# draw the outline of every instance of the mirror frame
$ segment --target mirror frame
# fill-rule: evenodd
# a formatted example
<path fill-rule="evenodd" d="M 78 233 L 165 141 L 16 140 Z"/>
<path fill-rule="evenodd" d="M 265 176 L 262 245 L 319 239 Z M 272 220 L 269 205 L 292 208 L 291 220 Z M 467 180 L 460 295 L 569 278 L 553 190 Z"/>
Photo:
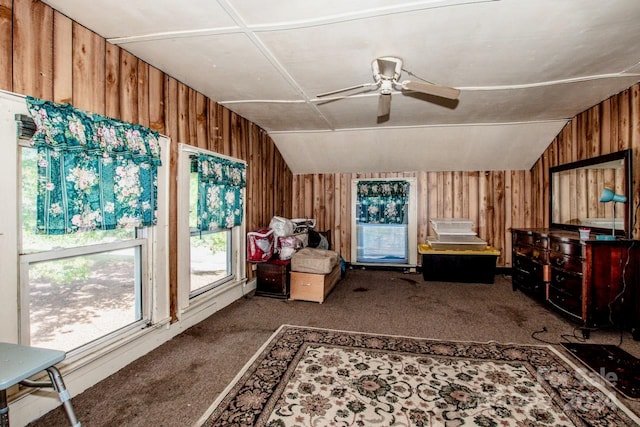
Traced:
<path fill-rule="evenodd" d="M 551 228 L 558 228 L 577 231 L 581 226 L 577 224 L 553 223 L 553 203 L 554 199 L 553 194 L 553 177 L 554 173 L 596 165 L 600 163 L 605 163 L 617 160 L 624 160 L 625 194 L 627 198 L 627 202 L 623 204 L 625 208 L 619 210 L 624 212 L 624 230 L 620 230 L 614 231 L 615 235 L 624 238 L 629 238 L 631 232 L 630 227 L 632 223 L 633 208 L 632 191 L 632 149 L 624 150 L 591 158 L 561 165 L 549 168 L 549 219 Z M 595 233 L 601 234 L 612 233 L 611 227 L 589 227 Z"/>

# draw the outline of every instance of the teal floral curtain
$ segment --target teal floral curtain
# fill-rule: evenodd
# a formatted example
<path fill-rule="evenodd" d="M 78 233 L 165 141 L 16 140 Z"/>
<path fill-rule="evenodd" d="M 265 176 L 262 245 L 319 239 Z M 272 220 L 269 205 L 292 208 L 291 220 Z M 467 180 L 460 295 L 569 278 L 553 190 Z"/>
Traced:
<path fill-rule="evenodd" d="M 66 234 L 80 231 L 105 230 L 128 227 L 139 227 L 155 225 L 157 221 L 157 169 L 160 164 L 160 150 L 157 133 L 141 126 L 127 123 L 96 114 L 79 110 L 68 104 L 62 104 L 26 97 L 27 107 L 37 129 L 31 141 L 38 154 L 37 232 L 44 234 Z"/>
<path fill-rule="evenodd" d="M 244 163 L 206 154 L 198 154 L 197 159 L 198 184 L 197 225 L 198 229 L 202 231 L 229 228 L 240 225 L 243 218 L 244 189 L 246 185 L 246 167 Z"/>
<path fill-rule="evenodd" d="M 401 224 L 405 223 L 405 208 L 408 202 L 409 183 L 406 181 L 362 181 L 357 183 L 357 220 L 359 223 L 382 224 Z"/>

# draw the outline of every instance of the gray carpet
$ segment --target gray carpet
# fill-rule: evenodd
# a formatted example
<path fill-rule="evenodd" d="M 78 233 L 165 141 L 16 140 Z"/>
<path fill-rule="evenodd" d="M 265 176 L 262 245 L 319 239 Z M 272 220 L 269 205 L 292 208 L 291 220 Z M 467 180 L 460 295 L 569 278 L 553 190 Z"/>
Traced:
<path fill-rule="evenodd" d="M 76 414 L 84 427 L 103 426 L 190 426 L 199 418 L 251 357 L 281 324 L 286 324 L 448 340 L 487 341 L 540 344 L 531 334 L 546 327 L 546 331 L 534 335 L 540 339 L 559 344 L 562 340 L 577 341 L 582 337 L 574 325 L 519 292 L 512 292 L 510 276 L 496 276 L 496 284 L 425 282 L 420 274 L 409 274 L 395 271 L 350 269 L 323 304 L 299 301 L 287 301 L 254 296 L 239 300 L 93 387 L 72 399 Z M 64 411 L 58 408 L 30 425 L 37 426 L 63 426 L 68 424 Z M 589 342 L 617 344 L 620 337 L 617 331 L 594 331 Z M 624 333 L 621 348 L 640 358 L 640 342 L 633 342 L 629 333 Z M 639 415 L 640 404 L 620 398 Z"/>

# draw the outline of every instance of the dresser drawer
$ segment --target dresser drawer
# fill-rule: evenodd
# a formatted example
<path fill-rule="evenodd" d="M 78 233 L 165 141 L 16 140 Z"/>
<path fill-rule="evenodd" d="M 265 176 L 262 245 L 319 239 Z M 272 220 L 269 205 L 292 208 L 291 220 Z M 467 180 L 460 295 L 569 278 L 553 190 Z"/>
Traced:
<path fill-rule="evenodd" d="M 555 239 L 551 239 L 550 246 L 550 250 L 556 252 L 564 254 L 568 256 L 574 256 L 580 258 L 582 255 L 582 244 L 576 242 L 572 242 Z"/>
<path fill-rule="evenodd" d="M 529 233 L 517 232 L 516 231 L 514 242 L 517 245 L 527 245 L 532 246 L 534 243 L 534 235 Z"/>
<path fill-rule="evenodd" d="M 512 282 L 514 289 L 519 289 L 530 295 L 540 299 L 544 299 L 545 293 L 545 266 L 538 263 L 528 257 L 520 255 L 515 255 L 513 259 Z"/>
<path fill-rule="evenodd" d="M 543 281 L 544 279 L 543 271 L 545 266 L 536 262 L 530 258 L 524 256 L 516 255 L 513 260 L 513 265 L 514 269 L 519 270 L 527 274 L 532 276 L 536 280 Z"/>
<path fill-rule="evenodd" d="M 548 302 L 552 305 L 569 314 L 575 317 L 579 320 L 582 319 L 582 298 L 568 293 L 563 289 L 550 284 L 549 283 L 548 292 Z"/>
<path fill-rule="evenodd" d="M 562 270 L 556 268 L 552 266 L 551 269 L 551 283 L 555 288 L 560 289 L 564 292 L 575 297 L 582 298 L 583 292 L 583 278 L 581 274 L 575 274 Z"/>
<path fill-rule="evenodd" d="M 281 298 L 289 298 L 289 277 L 290 263 L 284 264 L 279 264 L 268 262 L 257 264 L 256 279 L 256 295 L 280 297 Z"/>
<path fill-rule="evenodd" d="M 533 240 L 533 245 L 536 247 L 543 249 L 548 249 L 549 247 L 549 241 L 548 237 L 544 236 L 536 235 Z"/>
<path fill-rule="evenodd" d="M 526 293 L 539 299 L 544 299 L 545 291 L 544 282 L 543 282 L 532 274 L 528 272 L 517 269 L 514 269 L 512 275 L 512 282 L 514 289 L 518 289 Z"/>
<path fill-rule="evenodd" d="M 549 254 L 548 250 L 543 249 L 539 247 L 533 247 L 532 253 L 531 254 L 532 258 L 543 264 L 549 263 L 548 262 L 549 258 Z"/>
<path fill-rule="evenodd" d="M 341 267 L 338 263 L 329 274 L 316 274 L 292 271 L 291 278 L 290 299 L 295 300 L 316 301 L 314 302 L 322 303 L 338 281 L 339 281 L 341 273 Z"/>
<path fill-rule="evenodd" d="M 276 266 L 279 268 L 267 268 L 267 264 L 262 264 L 258 266 L 257 275 L 257 280 L 267 283 L 283 283 L 286 278 L 286 266 Z"/>
<path fill-rule="evenodd" d="M 581 257 L 577 256 L 568 256 L 563 253 L 554 251 L 553 250 L 549 252 L 549 263 L 554 267 L 567 271 L 575 273 L 582 273 L 583 265 L 583 261 Z"/>
<path fill-rule="evenodd" d="M 533 252 L 533 247 L 532 245 L 522 244 L 518 244 L 514 245 L 513 250 L 516 254 L 527 256 L 531 256 Z"/>

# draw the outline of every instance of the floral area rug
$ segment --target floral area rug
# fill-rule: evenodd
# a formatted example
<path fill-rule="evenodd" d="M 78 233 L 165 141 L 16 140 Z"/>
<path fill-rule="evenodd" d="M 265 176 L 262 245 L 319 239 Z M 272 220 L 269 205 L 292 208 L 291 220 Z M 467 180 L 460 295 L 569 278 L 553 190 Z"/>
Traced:
<path fill-rule="evenodd" d="M 278 330 L 199 421 L 200 426 L 511 426 L 625 426 L 640 425 L 640 419 L 624 406 L 610 393 L 551 347 L 490 343 L 448 342 L 406 337 L 377 335 L 283 325 Z"/>

